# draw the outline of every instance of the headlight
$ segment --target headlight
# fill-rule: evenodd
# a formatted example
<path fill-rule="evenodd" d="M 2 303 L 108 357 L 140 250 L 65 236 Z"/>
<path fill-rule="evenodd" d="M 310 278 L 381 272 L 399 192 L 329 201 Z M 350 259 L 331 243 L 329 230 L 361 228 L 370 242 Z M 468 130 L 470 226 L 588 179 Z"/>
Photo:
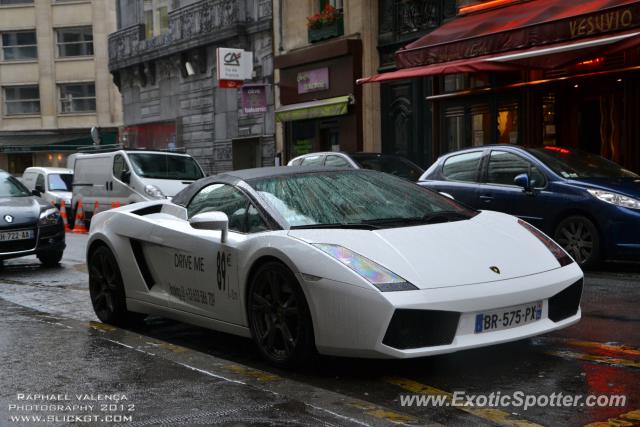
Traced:
<path fill-rule="evenodd" d="M 55 225 L 59 221 L 60 215 L 58 209 L 54 208 L 50 208 L 40 213 L 38 225 L 43 226 Z"/>
<path fill-rule="evenodd" d="M 639 200 L 619 194 L 607 191 L 594 189 L 588 189 L 587 191 L 593 196 L 604 202 L 612 204 L 617 206 L 634 209 L 640 209 L 640 200 Z"/>
<path fill-rule="evenodd" d="M 342 263 L 357 273 L 362 277 L 368 281 L 382 292 L 400 291 L 417 290 L 418 288 L 401 277 L 376 263 L 373 261 L 342 246 L 330 244 L 312 244 L 316 247 Z"/>
<path fill-rule="evenodd" d="M 164 193 L 157 187 L 153 185 L 150 184 L 145 186 L 145 193 L 152 198 L 160 199 L 164 199 L 165 197 Z"/>
<path fill-rule="evenodd" d="M 543 233 L 525 221 L 518 219 L 518 223 L 528 230 L 544 244 L 555 257 L 558 261 L 562 267 L 570 264 L 574 262 L 573 260 L 562 247 Z"/>

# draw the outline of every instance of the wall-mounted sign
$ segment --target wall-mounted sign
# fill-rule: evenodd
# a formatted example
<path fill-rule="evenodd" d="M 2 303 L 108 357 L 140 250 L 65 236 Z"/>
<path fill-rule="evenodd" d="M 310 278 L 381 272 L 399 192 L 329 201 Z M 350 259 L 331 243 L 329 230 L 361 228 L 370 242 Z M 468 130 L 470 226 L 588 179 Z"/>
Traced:
<path fill-rule="evenodd" d="M 297 74 L 298 94 L 302 94 L 327 90 L 329 89 L 329 70 L 326 66 L 325 68 L 314 69 L 300 72 Z"/>
<path fill-rule="evenodd" d="M 266 85 L 246 85 L 242 87 L 242 107 L 245 114 L 262 113 L 267 112 L 267 104 Z"/>
<path fill-rule="evenodd" d="M 243 81 L 252 77 L 253 67 L 253 53 L 241 49 L 221 48 L 216 48 L 217 77 L 220 83 L 220 87 L 239 87 Z M 237 82 L 229 85 L 228 81 Z"/>

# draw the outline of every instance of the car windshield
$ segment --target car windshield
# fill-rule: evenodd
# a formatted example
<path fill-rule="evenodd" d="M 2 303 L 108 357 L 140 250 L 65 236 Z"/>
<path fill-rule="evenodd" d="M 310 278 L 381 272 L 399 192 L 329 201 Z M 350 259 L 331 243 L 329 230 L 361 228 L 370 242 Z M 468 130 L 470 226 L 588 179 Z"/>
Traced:
<path fill-rule="evenodd" d="M 419 167 L 411 162 L 401 157 L 375 154 L 355 154 L 350 157 L 362 168 L 379 171 L 394 175 L 413 181 L 417 181 L 424 171 Z"/>
<path fill-rule="evenodd" d="M 48 174 L 48 187 L 50 191 L 72 191 L 73 174 L 65 173 L 61 174 Z"/>
<path fill-rule="evenodd" d="M 365 228 L 378 228 L 391 227 L 467 219 L 474 216 L 476 212 L 461 206 L 454 201 L 402 179 L 389 175 L 361 170 L 353 170 L 289 175 L 251 180 L 249 183 L 267 203 L 280 213 L 291 227 L 304 228 L 342 227 Z"/>
<path fill-rule="evenodd" d="M 0 198 L 15 197 L 23 197 L 31 195 L 30 191 L 20 182 L 15 178 L 8 174 L 0 174 Z"/>
<path fill-rule="evenodd" d="M 548 147 L 529 149 L 529 152 L 535 156 L 556 173 L 561 176 L 568 179 L 595 178 L 608 178 L 612 179 L 623 178 L 639 178 L 636 174 L 623 168 L 619 165 L 600 156 L 573 149 L 554 146 L 546 146 Z"/>
<path fill-rule="evenodd" d="M 128 155 L 135 173 L 141 177 L 153 179 L 185 180 L 194 181 L 203 177 L 203 173 L 194 159 L 190 157 L 167 154 L 147 153 L 129 153 Z"/>

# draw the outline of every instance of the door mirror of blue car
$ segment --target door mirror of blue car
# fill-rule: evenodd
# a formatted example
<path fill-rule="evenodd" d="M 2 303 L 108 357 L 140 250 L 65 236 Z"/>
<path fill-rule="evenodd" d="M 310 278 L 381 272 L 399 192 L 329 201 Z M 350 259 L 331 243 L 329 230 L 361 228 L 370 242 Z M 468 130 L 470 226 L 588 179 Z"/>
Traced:
<path fill-rule="evenodd" d="M 524 174 L 517 175 L 514 179 L 514 183 L 524 189 L 524 191 L 529 192 L 531 191 L 531 185 L 528 174 L 524 173 Z"/>

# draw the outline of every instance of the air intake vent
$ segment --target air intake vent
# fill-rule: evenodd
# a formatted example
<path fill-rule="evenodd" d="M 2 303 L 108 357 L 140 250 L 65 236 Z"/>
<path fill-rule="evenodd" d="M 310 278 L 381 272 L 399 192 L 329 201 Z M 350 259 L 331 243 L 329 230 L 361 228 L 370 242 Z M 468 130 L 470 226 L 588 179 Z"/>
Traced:
<path fill-rule="evenodd" d="M 137 264 L 142 275 L 146 285 L 149 290 L 155 285 L 155 281 L 152 275 L 147 263 L 143 252 L 142 243 L 139 241 L 134 239 L 130 239 L 132 250 Z"/>
<path fill-rule="evenodd" d="M 581 279 L 549 299 L 549 319 L 555 322 L 563 320 L 574 315 L 578 312 L 583 286 L 583 280 Z"/>
<path fill-rule="evenodd" d="M 384 344 L 398 349 L 408 349 L 451 344 L 455 336 L 458 324 L 460 313 L 456 312 L 428 310 L 397 309 L 394 314 L 389 325 L 383 341 Z"/>

